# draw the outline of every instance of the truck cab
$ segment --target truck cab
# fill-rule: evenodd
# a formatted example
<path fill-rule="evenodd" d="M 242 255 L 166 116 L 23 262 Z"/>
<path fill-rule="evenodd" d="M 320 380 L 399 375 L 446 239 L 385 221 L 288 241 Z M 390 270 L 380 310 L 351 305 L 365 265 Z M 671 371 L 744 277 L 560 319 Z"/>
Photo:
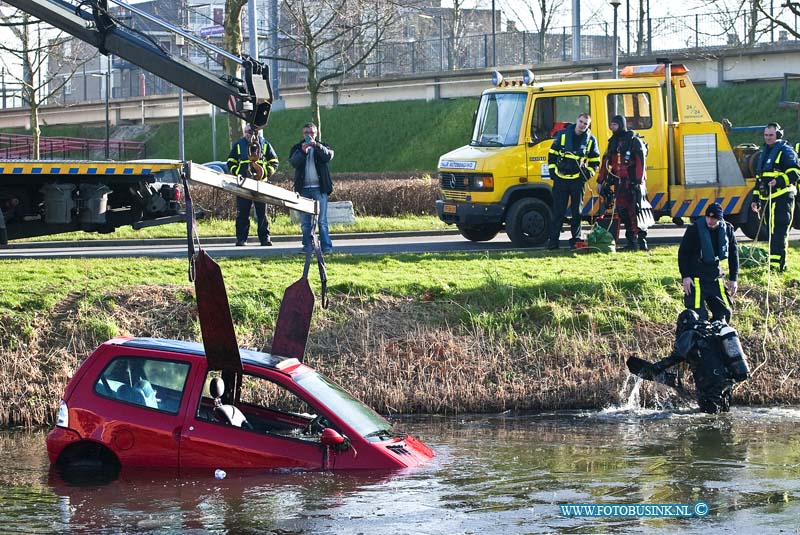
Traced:
<path fill-rule="evenodd" d="M 529 73 L 522 80 L 506 81 L 497 75 L 495 86 L 483 92 L 476 114 L 471 142 L 440 157 L 438 168 L 442 199 L 436 202 L 437 213 L 444 222 L 456 225 L 463 236 L 472 241 L 490 240 L 504 229 L 515 246 L 542 246 L 548 238 L 552 213 L 551 178 L 548 171 L 548 153 L 555 135 L 572 124 L 582 112 L 592 116 L 591 131 L 598 140 L 601 156 L 611 134 L 609 123 L 613 115 L 624 115 L 629 128 L 635 130 L 648 146 L 646 164 L 648 197 L 655 217 L 668 216 L 676 220 L 700 215 L 709 203 L 722 202 L 728 220 L 745 224 L 751 219 L 748 206 L 755 179 L 742 174 L 754 152 L 735 153 L 721 124 L 713 121 L 682 66 L 669 64 L 624 68 L 620 79 L 584 80 L 565 82 L 535 83 Z M 586 185 L 583 214 L 589 220 L 599 215 L 601 203 L 593 177 Z"/>

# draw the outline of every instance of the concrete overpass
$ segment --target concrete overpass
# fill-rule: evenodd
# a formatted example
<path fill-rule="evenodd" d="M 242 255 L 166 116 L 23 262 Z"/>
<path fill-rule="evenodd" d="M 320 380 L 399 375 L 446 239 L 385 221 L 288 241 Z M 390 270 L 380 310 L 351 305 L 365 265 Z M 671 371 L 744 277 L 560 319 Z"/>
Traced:
<path fill-rule="evenodd" d="M 474 69 L 410 76 L 347 80 L 342 83 L 330 85 L 320 96 L 320 105 L 332 106 L 384 101 L 413 100 L 431 100 L 445 98 L 476 97 L 491 84 L 491 69 Z M 752 49 L 736 49 L 704 50 L 702 54 L 671 55 L 673 61 L 686 64 L 695 83 L 715 87 L 725 83 L 753 80 L 782 79 L 785 73 L 800 73 L 800 43 L 789 42 Z M 110 104 L 110 119 L 112 124 L 175 120 L 177 116 L 177 94 L 132 99 L 112 100 Z M 105 124 L 105 103 L 100 101 L 68 106 L 45 106 L 40 109 L 42 125 L 71 124 Z M 611 62 L 584 61 L 537 66 L 535 72 L 539 80 L 554 81 L 562 79 L 606 78 L 611 76 Z M 310 106 L 310 96 L 303 86 L 283 86 L 281 90 L 282 101 L 275 107 L 301 108 Z M 24 108 L 0 110 L 0 128 L 30 128 L 29 110 Z M 210 104 L 186 92 L 184 100 L 184 115 L 188 116 L 210 115 Z M 656 57 L 620 58 L 620 65 L 656 63 Z M 515 76 L 528 66 L 515 65 L 496 68 L 505 74 Z"/>

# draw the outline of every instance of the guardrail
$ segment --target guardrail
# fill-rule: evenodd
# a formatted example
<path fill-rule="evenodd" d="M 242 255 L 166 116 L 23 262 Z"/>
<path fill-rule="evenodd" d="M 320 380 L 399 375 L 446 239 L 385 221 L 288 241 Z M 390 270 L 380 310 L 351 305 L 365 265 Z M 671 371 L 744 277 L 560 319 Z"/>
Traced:
<path fill-rule="evenodd" d="M 106 139 L 97 139 L 51 136 L 40 136 L 39 141 L 40 159 L 82 159 L 87 160 L 105 157 Z M 31 159 L 33 155 L 33 136 L 22 134 L 0 134 L 0 159 Z M 145 142 L 117 140 L 108 140 L 109 159 L 120 160 L 146 158 L 146 147 Z"/>

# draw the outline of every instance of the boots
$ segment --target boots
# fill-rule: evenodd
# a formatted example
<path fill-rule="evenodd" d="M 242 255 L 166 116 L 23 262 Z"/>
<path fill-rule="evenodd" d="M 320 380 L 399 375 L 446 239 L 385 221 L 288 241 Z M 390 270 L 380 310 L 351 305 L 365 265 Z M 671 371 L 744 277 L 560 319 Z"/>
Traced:
<path fill-rule="evenodd" d="M 646 240 L 647 232 L 643 230 L 640 230 L 637 236 L 638 243 L 638 247 L 640 251 L 649 251 L 648 245 Z"/>
<path fill-rule="evenodd" d="M 626 230 L 625 237 L 626 235 L 627 244 L 618 250 L 625 251 L 638 251 L 639 245 L 636 240 L 636 236 L 630 231 Z"/>

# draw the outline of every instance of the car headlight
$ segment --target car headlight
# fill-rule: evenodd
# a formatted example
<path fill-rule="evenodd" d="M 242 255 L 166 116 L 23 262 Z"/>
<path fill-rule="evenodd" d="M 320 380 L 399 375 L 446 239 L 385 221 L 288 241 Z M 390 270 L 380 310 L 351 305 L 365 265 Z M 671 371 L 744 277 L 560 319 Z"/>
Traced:
<path fill-rule="evenodd" d="M 474 180 L 474 190 L 479 191 L 493 191 L 494 184 L 492 175 L 479 175 Z"/>
<path fill-rule="evenodd" d="M 58 411 L 57 415 L 56 426 L 61 427 L 69 427 L 69 416 L 68 407 L 65 401 L 61 400 Z"/>

